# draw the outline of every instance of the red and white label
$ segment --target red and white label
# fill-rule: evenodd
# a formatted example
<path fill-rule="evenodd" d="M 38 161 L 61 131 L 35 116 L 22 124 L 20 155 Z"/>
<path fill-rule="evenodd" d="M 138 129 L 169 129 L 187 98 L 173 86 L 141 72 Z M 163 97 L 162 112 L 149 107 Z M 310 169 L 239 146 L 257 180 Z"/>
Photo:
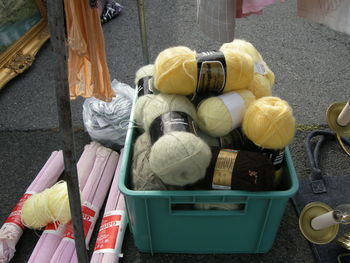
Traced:
<path fill-rule="evenodd" d="M 44 231 L 44 233 L 55 234 L 53 235 L 61 236 L 61 238 L 64 234 L 65 232 L 66 226 L 67 225 L 61 224 L 58 222 L 52 222 L 47 225 Z"/>
<path fill-rule="evenodd" d="M 84 236 L 86 241 L 88 236 L 89 237 L 90 237 L 93 231 L 94 226 L 98 216 L 98 209 L 91 204 L 87 202 L 85 202 L 82 206 L 82 214 L 83 220 Z M 67 238 L 73 240 L 74 240 L 74 232 L 72 222 L 69 222 L 66 227 L 66 231 L 63 238 Z"/>
<path fill-rule="evenodd" d="M 9 216 L 5 222 L 6 223 L 12 223 L 18 226 L 23 230 L 25 229 L 25 227 L 22 223 L 21 219 L 22 209 L 24 203 L 28 198 L 34 194 L 36 194 L 33 192 L 26 192 L 19 201 L 14 208 Z"/>
<path fill-rule="evenodd" d="M 124 234 L 126 226 L 126 216 L 124 210 L 115 210 L 108 212 L 104 215 L 99 231 L 94 249 L 94 253 L 112 253 L 119 254 L 120 252 Z"/>

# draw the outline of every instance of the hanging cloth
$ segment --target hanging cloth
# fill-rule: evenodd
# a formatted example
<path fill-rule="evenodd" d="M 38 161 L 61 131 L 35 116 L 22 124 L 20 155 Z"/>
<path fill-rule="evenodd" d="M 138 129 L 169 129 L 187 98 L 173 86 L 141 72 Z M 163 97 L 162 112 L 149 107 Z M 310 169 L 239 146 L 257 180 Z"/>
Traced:
<path fill-rule="evenodd" d="M 249 16 L 254 14 L 257 15 L 262 15 L 262 10 L 255 12 L 243 13 L 243 0 L 236 0 L 236 18 L 241 18 Z"/>
<path fill-rule="evenodd" d="M 345 33 L 350 34 L 350 0 L 298 0 L 297 4 L 298 12 L 298 16 L 302 17 L 307 19 L 318 23 L 323 24 L 334 30 Z"/>
<path fill-rule="evenodd" d="M 201 31 L 210 37 L 218 41 L 223 42 L 231 42 L 234 38 L 235 24 L 236 4 L 236 0 L 218 0 L 214 1 L 210 0 L 197 0 L 197 22 Z"/>
<path fill-rule="evenodd" d="M 70 95 L 71 99 L 75 99 L 78 95 L 86 98 L 93 97 L 106 101 L 110 101 L 114 95 L 112 88 L 106 59 L 104 39 L 98 8 L 91 8 L 88 0 L 64 0 L 68 40 L 68 72 Z"/>
<path fill-rule="evenodd" d="M 248 14 L 262 11 L 263 9 L 264 8 L 275 3 L 275 0 L 243 0 L 242 10 L 243 14 Z"/>

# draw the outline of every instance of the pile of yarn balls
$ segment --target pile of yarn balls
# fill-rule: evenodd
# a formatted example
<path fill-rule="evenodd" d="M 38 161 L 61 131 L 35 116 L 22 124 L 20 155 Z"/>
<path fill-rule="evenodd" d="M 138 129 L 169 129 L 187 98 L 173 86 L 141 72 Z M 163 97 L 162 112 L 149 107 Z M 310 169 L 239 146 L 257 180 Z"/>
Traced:
<path fill-rule="evenodd" d="M 271 94 L 275 79 L 274 74 L 255 47 L 250 42 L 240 39 L 236 39 L 229 43 L 224 44 L 218 49 L 224 54 L 226 63 L 226 80 L 222 94 L 205 98 L 195 105 L 191 100 L 196 92 L 198 69 L 196 59 L 197 52 L 185 46 L 170 47 L 159 53 L 152 66 L 154 89 L 160 93 L 139 96 L 134 107 L 134 121 L 139 127 L 138 131 L 147 135 L 143 135 L 142 140 L 149 140 L 150 127 L 153 121 L 162 114 L 172 111 L 184 112 L 192 118 L 199 132 L 195 134 L 190 132 L 174 131 L 164 134 L 151 145 L 148 141 L 149 152 L 147 156 L 149 174 L 156 176 L 166 185 L 183 187 L 196 182 L 204 177 L 211 158 L 210 146 L 205 137 L 220 137 L 228 134 L 236 128 L 241 128 L 246 137 L 260 147 L 271 149 L 282 149 L 290 143 L 294 137 L 295 131 L 295 120 L 292 109 L 288 102 Z M 204 137 L 199 136 L 199 133 L 204 133 Z M 142 174 L 142 169 L 136 170 Z"/>

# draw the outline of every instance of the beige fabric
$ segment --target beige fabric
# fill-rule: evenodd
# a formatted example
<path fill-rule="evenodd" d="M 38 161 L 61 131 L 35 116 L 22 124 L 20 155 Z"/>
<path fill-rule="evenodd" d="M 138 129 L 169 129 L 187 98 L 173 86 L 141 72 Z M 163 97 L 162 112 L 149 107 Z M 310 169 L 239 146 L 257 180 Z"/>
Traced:
<path fill-rule="evenodd" d="M 90 8 L 89 1 L 83 0 L 64 0 L 65 6 L 66 21 L 68 38 L 68 50 L 69 54 L 68 61 L 68 71 L 70 94 L 71 99 L 75 99 L 78 95 L 87 98 L 92 96 L 105 101 L 110 101 L 114 94 L 111 84 L 108 67 L 106 61 L 104 38 L 100 20 L 99 8 Z"/>

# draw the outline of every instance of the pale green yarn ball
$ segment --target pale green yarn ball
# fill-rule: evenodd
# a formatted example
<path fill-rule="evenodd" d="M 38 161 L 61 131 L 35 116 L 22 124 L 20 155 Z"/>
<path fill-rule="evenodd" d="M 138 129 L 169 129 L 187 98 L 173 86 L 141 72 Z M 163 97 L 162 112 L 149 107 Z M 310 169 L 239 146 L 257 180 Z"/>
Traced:
<path fill-rule="evenodd" d="M 153 97 L 144 107 L 144 109 L 142 113 L 143 117 L 143 121 L 145 130 L 148 130 L 151 124 L 156 118 L 165 113 L 172 111 L 178 111 L 183 112 L 187 114 L 192 117 L 192 118 L 196 123 L 197 119 L 196 110 L 194 106 L 189 99 L 184 96 L 180 95 L 170 94 L 158 94 Z"/>
<path fill-rule="evenodd" d="M 143 66 L 137 70 L 135 74 L 135 78 L 134 82 L 137 86 L 139 80 L 145 77 L 152 77 L 154 74 L 154 64 L 150 64 Z"/>
<path fill-rule="evenodd" d="M 142 126 L 142 128 L 144 124 L 143 121 L 143 111 L 146 105 L 153 99 L 155 95 L 151 94 L 148 94 L 137 98 L 134 109 L 134 121 L 135 121 L 137 126 Z"/>
<path fill-rule="evenodd" d="M 208 168 L 211 158 L 211 152 L 209 147 L 203 140 L 191 133 L 187 132 L 174 131 L 166 134 L 161 137 L 153 144 L 150 155 L 150 166 L 153 172 L 165 183 L 171 185 L 183 186 L 189 184 L 191 184 L 205 177 L 207 166 Z"/>

